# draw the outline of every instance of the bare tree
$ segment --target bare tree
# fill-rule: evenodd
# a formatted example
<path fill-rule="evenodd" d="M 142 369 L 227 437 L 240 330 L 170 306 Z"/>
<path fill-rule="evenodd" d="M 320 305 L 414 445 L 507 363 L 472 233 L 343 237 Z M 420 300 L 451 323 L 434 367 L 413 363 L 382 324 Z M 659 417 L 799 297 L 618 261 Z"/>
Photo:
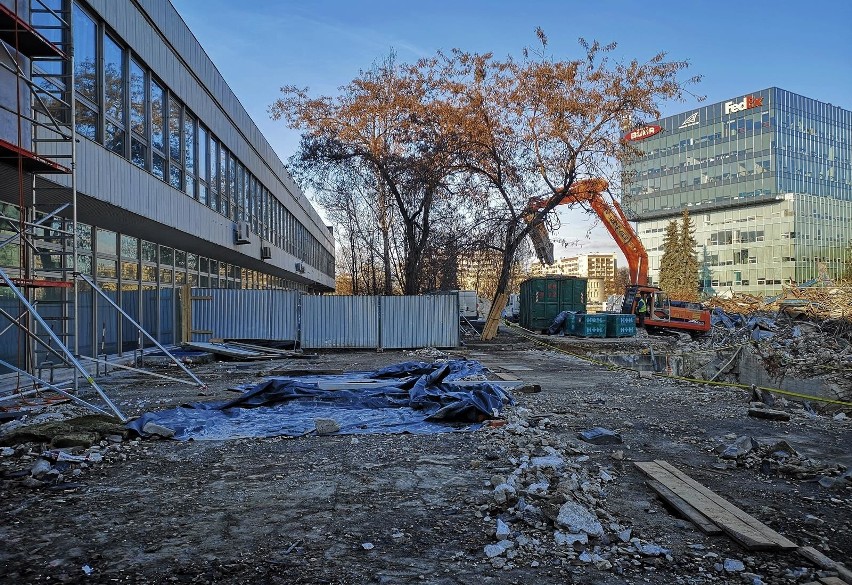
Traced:
<path fill-rule="evenodd" d="M 537 52 L 526 50 L 522 60 L 497 61 L 491 54 L 475 54 L 456 51 L 442 58 L 441 79 L 454 107 L 445 111 L 447 127 L 455 130 L 461 167 L 478 178 L 486 198 L 480 225 L 492 238 L 490 246 L 501 252 L 502 262 L 489 320 L 482 338 L 493 338 L 506 297 L 513 260 L 523 239 L 556 207 L 579 179 L 606 176 L 614 160 L 624 155 L 628 145 L 621 139 L 625 127 L 659 117 L 658 100 L 683 97 L 684 85 L 676 78 L 687 66 L 687 62 L 667 61 L 663 52 L 646 62 L 612 63 L 607 56 L 616 46 L 580 41 L 585 58 L 569 61 L 558 61 L 546 55 L 547 40 L 542 30 L 537 30 L 540 46 Z"/>
<path fill-rule="evenodd" d="M 283 96 L 270 107 L 272 118 L 285 120 L 291 128 L 304 130 L 300 158 L 304 168 L 325 168 L 342 165 L 355 169 L 363 176 L 375 181 L 381 221 L 385 221 L 388 201 L 393 203 L 402 235 L 402 270 L 398 276 L 405 295 L 420 292 L 421 267 L 432 230 L 432 211 L 434 202 L 448 194 L 447 180 L 452 173 L 452 150 L 447 148 L 437 120 L 441 101 L 435 98 L 436 85 L 427 68 L 398 66 L 392 53 L 384 62 L 361 74 L 342 89 L 337 97 L 310 98 L 306 90 L 290 86 L 281 88 Z M 384 228 L 384 256 L 386 280 L 389 273 L 391 232 L 389 223 L 380 223 Z"/>

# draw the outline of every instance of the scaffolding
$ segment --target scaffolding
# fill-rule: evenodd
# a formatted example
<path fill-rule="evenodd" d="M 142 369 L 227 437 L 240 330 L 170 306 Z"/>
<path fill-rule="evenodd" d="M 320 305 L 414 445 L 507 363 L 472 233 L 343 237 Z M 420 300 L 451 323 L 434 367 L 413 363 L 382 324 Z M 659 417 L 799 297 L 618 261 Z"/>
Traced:
<path fill-rule="evenodd" d="M 122 420 L 127 419 L 103 391 L 81 360 L 94 363 L 97 372 L 102 364 L 153 374 L 147 371 L 110 362 L 106 356 L 80 358 L 79 283 L 103 298 L 138 330 L 139 350 L 143 352 L 146 339 L 172 359 L 189 376 L 190 382 L 161 375 L 153 375 L 206 388 L 204 384 L 139 325 L 92 280 L 79 272 L 78 261 L 75 107 L 75 71 L 73 53 L 72 0 L 7 0 L 0 8 L 0 88 L 12 88 L 15 97 L 0 93 L 0 162 L 15 170 L 17 197 L 5 192 L 4 201 L 17 200 L 15 208 L 4 204 L 0 210 L 0 228 L 11 234 L 0 240 L 0 258 L 5 269 L 0 269 L 0 282 L 17 302 L 16 312 L 0 307 L 0 316 L 9 322 L 0 331 L 0 336 L 17 331 L 18 354 L 17 365 L 0 358 L 0 365 L 17 375 L 15 388 L 0 393 L 0 402 L 52 390 L 99 413 L 110 414 L 105 409 L 81 397 L 78 385 L 81 378 L 95 391 L 112 414 Z M 58 383 L 54 378 L 55 368 L 65 368 L 73 374 Z M 49 181 L 50 175 L 65 177 L 59 181 Z M 49 380 L 44 380 L 43 371 L 50 371 Z"/>

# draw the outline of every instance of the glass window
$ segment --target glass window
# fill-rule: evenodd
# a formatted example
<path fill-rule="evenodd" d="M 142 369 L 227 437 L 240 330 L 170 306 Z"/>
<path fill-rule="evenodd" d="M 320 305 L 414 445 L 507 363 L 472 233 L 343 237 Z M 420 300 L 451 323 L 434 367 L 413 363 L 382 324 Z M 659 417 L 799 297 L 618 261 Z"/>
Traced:
<path fill-rule="evenodd" d="M 114 260 L 110 260 L 98 258 L 97 261 L 97 270 L 96 275 L 101 278 L 117 278 L 117 262 Z"/>
<path fill-rule="evenodd" d="M 78 101 L 76 105 L 76 133 L 92 140 L 97 140 L 97 116 L 95 111 Z"/>
<path fill-rule="evenodd" d="M 92 250 L 92 227 L 84 224 L 78 223 L 77 226 L 77 243 L 78 249 L 85 250 Z"/>
<path fill-rule="evenodd" d="M 142 257 L 143 261 L 153 262 L 157 262 L 157 244 L 143 240 L 141 245 Z"/>
<path fill-rule="evenodd" d="M 139 240 L 137 238 L 125 235 L 121 235 L 120 239 L 121 245 L 121 255 L 122 259 L 138 259 L 139 255 L 138 250 L 138 244 Z"/>
<path fill-rule="evenodd" d="M 107 122 L 105 127 L 104 146 L 110 150 L 118 154 L 123 155 L 124 151 L 124 131 L 117 125 L 111 122 Z"/>
<path fill-rule="evenodd" d="M 194 118 L 187 113 L 184 118 L 185 171 L 189 174 L 195 174 L 195 150 L 194 146 L 195 136 L 195 131 Z"/>
<path fill-rule="evenodd" d="M 153 174 L 162 180 L 166 179 L 165 178 L 165 161 L 164 157 L 156 153 L 152 154 L 152 170 Z"/>
<path fill-rule="evenodd" d="M 117 255 L 117 235 L 115 232 L 102 229 L 97 229 L 96 234 L 97 242 L 97 253 L 99 254 L 113 255 L 113 256 Z"/>
<path fill-rule="evenodd" d="M 132 262 L 121 262 L 121 275 L 122 279 L 127 280 L 138 280 L 138 263 Z"/>
<path fill-rule="evenodd" d="M 107 35 L 104 35 L 104 69 L 103 73 L 105 100 L 104 113 L 119 123 L 124 123 L 124 50 Z"/>
<path fill-rule="evenodd" d="M 209 167 L 207 163 L 207 153 L 208 141 L 206 129 L 202 125 L 198 124 L 198 178 L 206 182 L 208 178 Z"/>
<path fill-rule="evenodd" d="M 75 88 L 78 96 L 84 97 L 96 105 L 98 104 L 97 93 L 97 85 L 96 24 L 75 2 L 73 9 L 74 48 L 75 60 Z"/>
<path fill-rule="evenodd" d="M 164 147 L 164 121 L 165 115 L 164 106 L 165 100 L 164 95 L 164 91 L 157 83 L 152 80 L 150 85 L 151 89 L 151 144 L 153 148 L 163 151 Z"/>
<path fill-rule="evenodd" d="M 180 162 L 180 158 L 181 138 L 180 134 L 181 130 L 181 104 L 173 95 L 169 95 L 169 118 L 168 122 L 169 134 L 169 156 L 174 161 Z"/>
<path fill-rule="evenodd" d="M 146 136 L 145 131 L 146 110 L 145 97 L 145 73 L 143 68 L 135 61 L 131 59 L 130 64 L 130 122 L 131 130 L 141 136 Z"/>
<path fill-rule="evenodd" d="M 173 161 L 170 165 L 170 182 L 171 186 L 177 189 L 182 190 L 183 185 L 182 180 L 182 171 Z"/>
<path fill-rule="evenodd" d="M 147 147 L 134 136 L 131 140 L 131 162 L 141 168 L 146 168 L 146 155 Z"/>
<path fill-rule="evenodd" d="M 173 249 L 168 247 L 160 246 L 160 262 L 162 266 L 173 266 Z"/>
<path fill-rule="evenodd" d="M 186 268 L 186 251 L 176 250 L 175 251 L 174 255 L 175 259 L 175 265 L 179 268 Z"/>

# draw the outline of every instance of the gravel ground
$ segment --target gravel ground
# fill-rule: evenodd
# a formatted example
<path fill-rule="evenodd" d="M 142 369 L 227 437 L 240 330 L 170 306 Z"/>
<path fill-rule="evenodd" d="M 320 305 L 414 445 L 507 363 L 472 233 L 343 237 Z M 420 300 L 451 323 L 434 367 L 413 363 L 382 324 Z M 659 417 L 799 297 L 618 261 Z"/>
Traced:
<path fill-rule="evenodd" d="M 825 574 L 797 554 L 747 551 L 725 536 L 707 536 L 669 511 L 647 486 L 632 462 L 664 459 L 801 546 L 813 546 L 839 562 L 852 556 L 852 482 L 842 476 L 852 464 L 852 422 L 836 411 L 813 411 L 793 402 L 778 401 L 773 407 L 790 413 L 789 422 L 748 417 L 750 393 L 610 370 L 504 332 L 494 342 L 470 344 L 452 355 L 480 360 L 494 372 L 510 373 L 542 389 L 537 393 L 514 393 L 518 404 L 505 412 L 506 422 L 473 432 L 430 435 L 336 435 L 218 441 L 143 440 L 123 433 L 121 427 L 66 403 L 55 405 L 0 428 L 0 582 L 7 583 L 545 583 L 805 583 Z M 233 398 L 232 386 L 254 382 L 273 369 L 367 370 L 412 359 L 432 361 L 440 352 L 329 352 L 316 359 L 201 365 L 193 371 L 210 386 L 206 397 L 191 387 L 118 372 L 100 380 L 109 397 L 130 416 L 194 401 Z M 578 431 L 600 426 L 620 434 L 620 444 L 594 445 L 578 440 Z M 77 442 L 63 451 L 86 461 L 44 462 L 39 456 L 46 450 Z M 751 450 L 731 458 L 719 457 L 724 448 L 751 437 Z M 589 513 L 585 531 L 568 513 L 580 507 Z M 782 440 L 792 452 L 787 458 L 776 454 Z"/>

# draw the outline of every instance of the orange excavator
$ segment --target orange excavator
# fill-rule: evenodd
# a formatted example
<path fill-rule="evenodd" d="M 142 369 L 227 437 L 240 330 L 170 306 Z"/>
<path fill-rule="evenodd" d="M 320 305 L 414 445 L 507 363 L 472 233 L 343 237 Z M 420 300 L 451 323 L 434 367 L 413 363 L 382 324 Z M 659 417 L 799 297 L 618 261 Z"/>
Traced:
<path fill-rule="evenodd" d="M 602 197 L 608 186 L 607 181 L 597 178 L 576 181 L 556 204 L 586 203 L 594 210 L 623 252 L 627 260 L 631 284 L 626 287 L 621 313 L 635 315 L 640 297 L 645 297 L 648 309 L 644 322 L 645 328 L 674 331 L 680 331 L 698 334 L 710 331 L 710 312 L 699 304 L 671 299 L 659 287 L 648 285 L 648 254 L 620 206 L 614 199 L 610 203 Z M 552 246 L 543 223 L 540 219 L 533 227 L 530 234 L 538 257 L 543 263 L 554 264 Z M 529 223 L 534 221 L 535 212 L 545 207 L 549 199 L 534 199 L 529 202 L 524 219 Z"/>

